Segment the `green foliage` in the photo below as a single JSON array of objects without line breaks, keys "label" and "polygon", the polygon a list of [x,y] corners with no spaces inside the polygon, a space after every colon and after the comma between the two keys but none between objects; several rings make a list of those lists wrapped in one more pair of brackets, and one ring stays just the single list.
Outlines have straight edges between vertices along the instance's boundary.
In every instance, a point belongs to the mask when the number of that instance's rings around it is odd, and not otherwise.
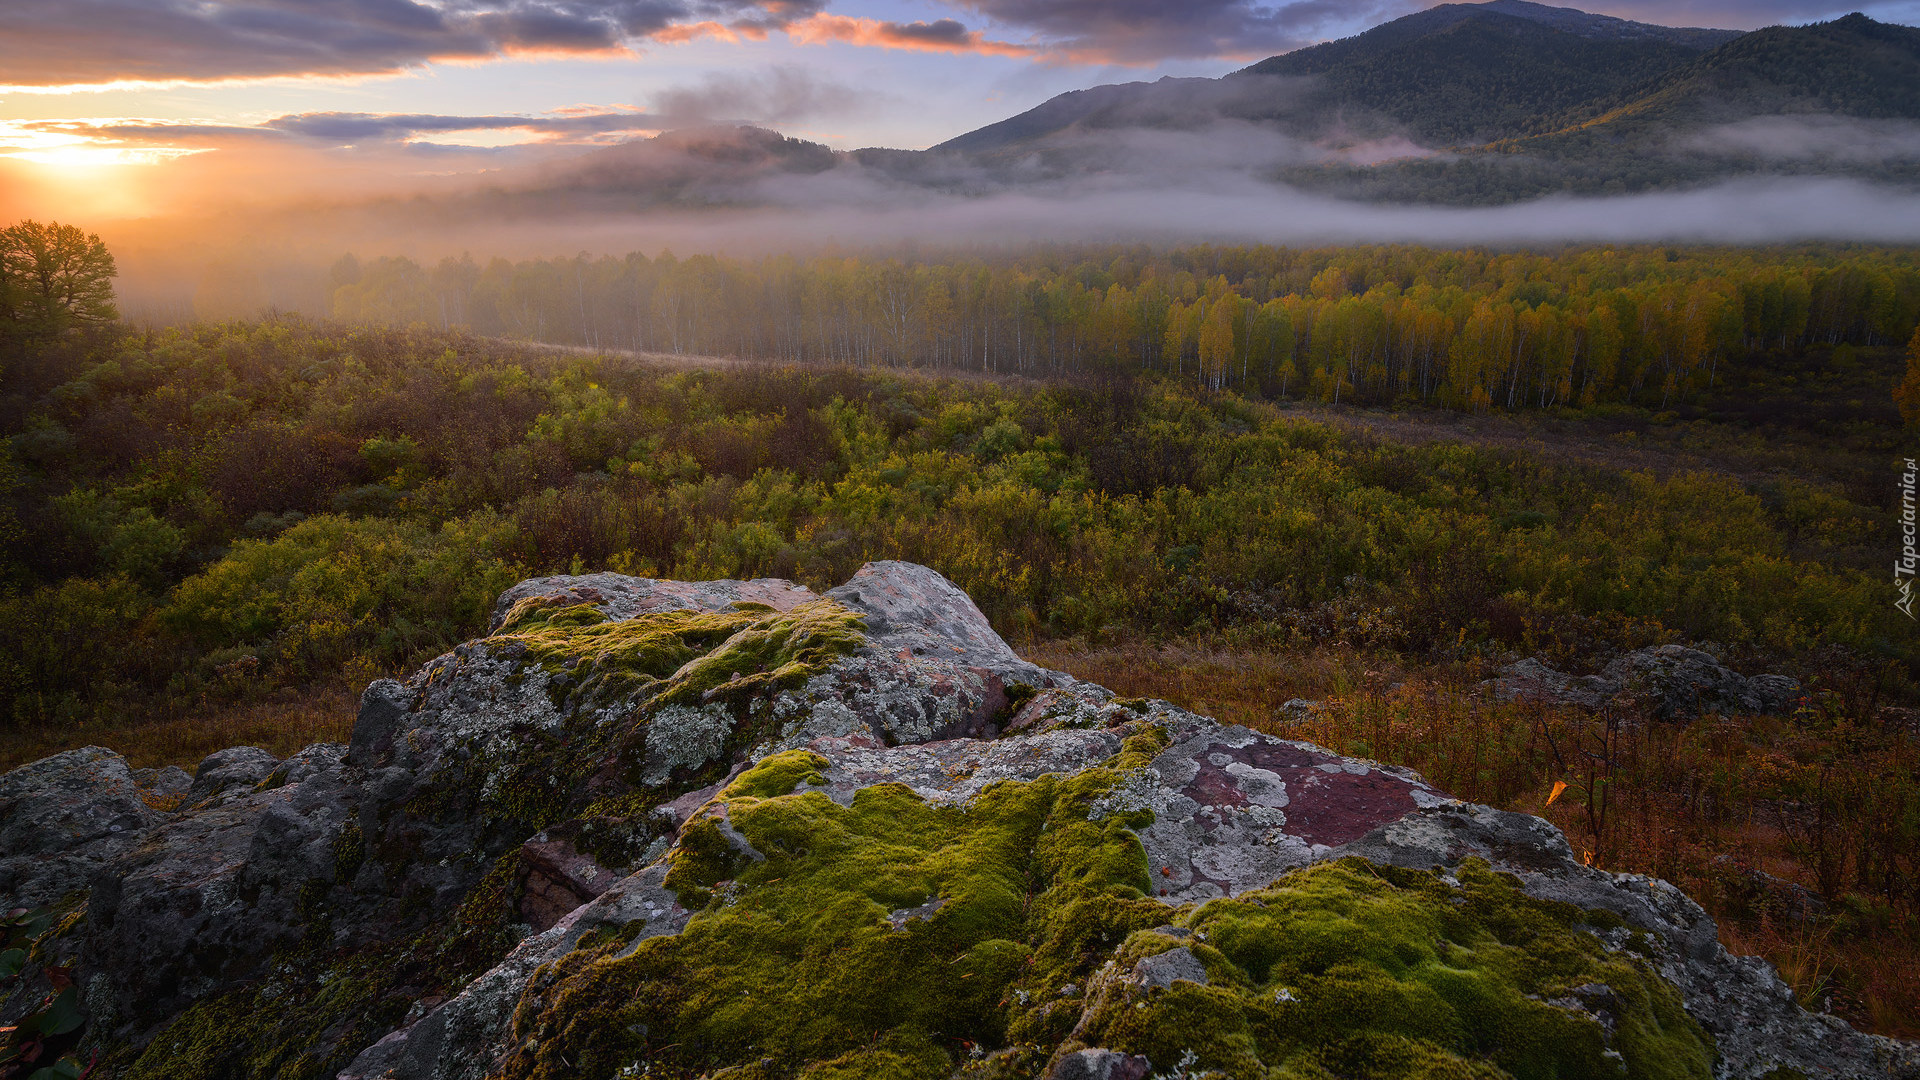
[{"label": "green foliage", "polygon": [[[65,380],[19,408],[9,442],[4,557],[13,587],[0,595],[0,704],[16,724],[79,721],[401,669],[483,631],[495,591],[522,576],[589,568],[676,578],[780,576],[830,588],[871,558],[903,558],[932,565],[964,587],[1008,636],[1179,632],[1225,626],[1269,641],[1332,635],[1414,649],[1527,645],[1545,629],[1606,617],[1782,656],[1829,645],[1915,659],[1878,587],[1880,463],[1897,448],[1890,342],[1911,338],[1920,285],[1906,253],[1865,249],[1744,252],[1593,250],[1546,255],[1380,249],[1198,249],[919,266],[897,283],[935,295],[977,271],[989,285],[1093,290],[1127,333],[1094,333],[1105,317],[1063,300],[995,333],[988,355],[1029,371],[1145,367],[1149,378],[1097,386],[944,382],[849,370],[668,371],[595,358],[557,361],[455,333],[332,330],[291,319],[175,330],[42,351]],[[1485,410],[1559,408],[1528,440],[1575,439],[1582,462],[1458,441],[1383,441],[1306,419],[1260,395],[1305,393],[1351,402],[1441,400]],[[1740,474],[1630,471],[1642,441],[1741,462]],[[787,274],[860,275],[873,265],[845,260],[779,264]],[[621,264],[621,273],[692,273],[664,260]],[[714,262],[750,279],[777,266]],[[937,346],[976,356],[980,338]],[[1197,311],[1191,339],[1167,329]],[[759,680],[757,653],[732,666]],[[1651,417],[1634,400],[1679,411]]]},{"label": "green foliage", "polygon": [[[23,1080],[76,1080],[90,1069],[72,1051],[81,1038],[86,1019],[70,969],[33,963],[45,938],[67,932],[77,917],[71,914],[64,920],[57,920],[54,910],[17,908],[0,915],[0,931],[5,931],[4,948],[0,948],[0,992],[12,999],[17,1017],[10,1026],[0,1029],[0,1076],[19,1077]],[[36,1003],[30,995],[32,991],[20,984],[34,975],[47,988]]]},{"label": "green foliage", "polygon": [[493,597],[522,574],[503,554],[512,529],[497,517],[481,514],[435,528],[411,522],[320,516],[303,521],[270,540],[241,540],[223,560],[179,584],[160,619],[210,649],[239,646],[261,649],[299,673],[312,674],[364,653],[394,664],[426,647],[451,647],[489,610]]},{"label": "green foliage", "polygon": [[[431,282],[415,310],[379,319],[336,305],[335,317],[396,324],[439,321],[452,308],[476,331],[575,344],[793,361],[926,366],[1018,373],[1150,372],[1250,394],[1380,404],[1411,400],[1477,411],[1633,402],[1661,407],[1703,399],[1754,351],[1802,349],[1817,342],[1900,343],[1920,324],[1920,272],[1908,252],[1724,252],[1605,248],[1551,255],[1388,248],[1329,250],[1205,247],[1165,252],[1126,249],[918,263],[856,258],[651,261],[642,256],[492,264],[477,289],[456,263],[427,274],[406,260],[384,260],[369,272]],[[553,386],[553,408],[538,419],[530,440],[585,469],[629,447],[617,415],[634,406],[614,387],[581,372]],[[767,443],[809,440],[795,415],[772,408],[705,421],[696,453],[709,470],[742,476],[786,462]],[[992,426],[980,431],[976,454],[996,461],[1023,447],[1030,433]],[[1685,58],[1687,49],[1659,42],[1597,43],[1542,29],[1552,41]],[[1479,170],[1525,177],[1543,167],[1485,163],[1483,155],[1451,163],[1413,163],[1405,169]],[[1382,62],[1380,84],[1429,102],[1396,59]],[[666,317],[645,298],[690,290],[705,298]],[[1635,67],[1600,61],[1607,78],[1631,77]],[[1563,73],[1548,69],[1524,77],[1568,86]],[[885,309],[872,298],[882,282],[899,303]],[[1503,81],[1517,77],[1496,62],[1486,77]],[[1476,20],[1439,38],[1468,35]],[[1392,184],[1390,168],[1367,182]]]},{"label": "green foliage", "polygon": [[117,274],[114,259],[101,240],[75,226],[25,220],[0,230],[0,345],[51,340],[74,328],[104,325],[119,317],[113,303],[112,278]]}]

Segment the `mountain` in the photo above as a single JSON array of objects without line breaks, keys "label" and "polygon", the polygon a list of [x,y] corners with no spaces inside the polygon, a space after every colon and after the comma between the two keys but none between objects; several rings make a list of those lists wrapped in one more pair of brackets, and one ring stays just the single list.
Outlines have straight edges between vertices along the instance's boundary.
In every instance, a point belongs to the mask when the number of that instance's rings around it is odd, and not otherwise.
[{"label": "mountain", "polygon": [[1429,144],[1479,143],[1541,131],[1541,119],[1614,94],[1690,63],[1704,51],[1741,36],[1737,31],[1668,28],[1514,0],[1494,0],[1485,4],[1449,4],[1405,17],[1349,38],[1270,58],[1221,80],[1177,79],[1103,86],[1062,94],[1025,113],[941,143],[935,151],[976,154],[1002,151],[1077,127],[1118,127],[1132,114],[1194,119],[1196,106],[1213,102],[1213,117],[1279,121],[1293,134],[1312,137],[1336,123],[1361,133],[1399,130]]},{"label": "mountain", "polygon": [[1738,177],[1834,175],[1920,187],[1920,30],[1852,15],[1832,22],[1751,32],[1662,27],[1515,0],[1440,6],[1345,39],[1271,58],[1220,78],[1167,78],[1077,90],[924,151],[872,148],[845,152],[760,129],[727,127],[676,131],[494,180],[483,190],[403,209],[411,217],[516,219],[530,215],[849,202],[911,201],[930,191],[962,196],[1063,189],[1079,181],[1150,190],[1289,187],[1352,200],[1469,205],[1502,204],[1556,193],[1612,194],[1701,185]]},{"label": "mountain", "polygon": [[1297,147],[1273,159],[1263,177],[1329,193],[1375,199],[1467,203],[1503,202],[1554,192],[1617,192],[1696,183],[1751,173],[1841,173],[1903,183],[1920,178],[1920,96],[1920,31],[1854,14],[1832,22],[1751,32],[1659,26],[1516,0],[1435,6],[1348,38],[1273,57],[1219,79],[1174,79],[1096,87],[1059,96],[1027,112],[954,138],[933,149],[989,167],[1024,166],[1054,177],[1123,167],[1129,132],[1182,132],[1198,136],[1228,125],[1242,142],[1255,141],[1246,124]]}]

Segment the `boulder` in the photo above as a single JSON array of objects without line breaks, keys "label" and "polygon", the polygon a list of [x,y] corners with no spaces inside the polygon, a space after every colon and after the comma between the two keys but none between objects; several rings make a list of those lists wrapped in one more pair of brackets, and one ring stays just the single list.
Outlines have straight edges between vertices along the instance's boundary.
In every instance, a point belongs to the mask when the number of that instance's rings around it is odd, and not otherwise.
[{"label": "boulder", "polygon": [[1749,678],[1732,671],[1707,653],[1677,645],[1666,645],[1635,650],[1611,661],[1599,676],[1577,676],[1561,672],[1532,657],[1506,666],[1486,685],[1502,700],[1531,700],[1598,709],[1634,698],[1644,701],[1654,717],[1667,721],[1689,720],[1706,713],[1759,714],[1788,712],[1798,704],[1801,692],[1798,682],[1783,675],[1765,674]]},{"label": "boulder", "polygon": [[48,905],[83,898],[92,871],[135,847],[167,814],[151,805],[124,757],[102,747],[89,747],[68,751],[18,768],[0,777],[0,910]]},{"label": "boulder", "polygon": [[188,807],[201,806],[214,799],[246,793],[264,781],[280,764],[279,758],[258,747],[242,746],[217,751],[203,759],[195,770],[193,780],[184,798]]},{"label": "boulder", "polygon": [[[87,994],[89,1042],[116,1076],[337,1076],[346,1080],[707,1075],[737,1079],[819,1075],[1107,1078],[1267,1073],[1358,1074],[1414,1046],[1437,1074],[1501,1062],[1560,1075],[1920,1077],[1920,1050],[1802,1011],[1770,966],[1722,950],[1712,920],[1667,883],[1585,867],[1548,822],[1455,801],[1414,773],[1110,692],[1020,660],[959,588],[924,566],[876,562],[824,597],[784,581],[668,583],[606,574],[534,579],[503,594],[488,637],[463,644],[410,677],[369,685],[351,739],[278,759],[251,747],[213,754],[176,799],[106,750],[74,751],[0,777],[0,868],[42,895],[84,896],[87,916],[66,928]],[[1352,1001],[1448,1001],[1471,985],[1472,1008],[1353,1010]],[[1640,679],[1679,669],[1729,681],[1686,656],[1657,657]],[[1291,1033],[1278,1042],[1251,1037],[1248,1017]]]}]

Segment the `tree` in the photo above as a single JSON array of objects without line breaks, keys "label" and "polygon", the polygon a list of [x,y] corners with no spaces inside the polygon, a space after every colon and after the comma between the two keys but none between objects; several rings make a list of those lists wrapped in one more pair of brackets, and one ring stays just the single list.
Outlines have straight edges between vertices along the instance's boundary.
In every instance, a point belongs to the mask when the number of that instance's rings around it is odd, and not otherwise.
[{"label": "tree", "polygon": [[0,337],[17,340],[53,338],[73,328],[108,323],[119,317],[113,302],[112,278],[117,274],[115,260],[98,236],[69,225],[28,221],[0,230]]},{"label": "tree", "polygon": [[1893,397],[1907,426],[1920,426],[1920,329],[1917,329],[1908,347],[1908,356],[1904,379],[1895,387]]}]

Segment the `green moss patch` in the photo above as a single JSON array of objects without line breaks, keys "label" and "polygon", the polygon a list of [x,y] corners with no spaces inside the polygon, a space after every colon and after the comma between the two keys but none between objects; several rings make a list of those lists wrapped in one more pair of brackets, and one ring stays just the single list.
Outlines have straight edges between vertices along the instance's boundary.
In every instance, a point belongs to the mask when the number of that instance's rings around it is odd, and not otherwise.
[{"label": "green moss patch", "polygon": [[[863,788],[848,807],[839,805],[806,783],[824,762],[802,750],[770,757],[734,780],[684,836],[669,883],[708,904],[678,936],[578,950],[559,961],[523,1000],[515,1023],[521,1048],[505,1072],[514,1077],[613,1077],[639,1062],[653,1065],[655,1075],[716,1073],[769,1078],[944,1077],[975,1048],[1004,1045],[1018,986],[1078,975],[1134,930],[1163,921],[1168,909],[1145,898],[1146,856],[1123,821],[1088,822],[1087,802],[1110,790],[1120,773],[1098,769],[1073,779],[995,784],[967,807],[930,805],[902,784]],[[717,811],[759,858],[745,857],[725,834]]]},{"label": "green moss patch", "polygon": [[726,683],[743,690],[799,686],[833,661],[858,649],[865,641],[861,617],[832,600],[811,600],[783,613],[759,604],[740,603],[728,612],[669,611],[612,622],[589,604],[556,606],[537,597],[517,602],[489,645],[518,649],[555,679],[559,696],[582,700],[605,700],[622,696],[663,703],[698,703],[706,693]]},{"label": "green moss patch", "polygon": [[[1291,1077],[1707,1080],[1712,1042],[1685,1014],[1676,993],[1639,960],[1604,948],[1584,911],[1528,898],[1511,879],[1471,862],[1452,878],[1349,861],[1303,869],[1245,896],[1175,910],[1149,898],[1146,859],[1132,831],[1147,815],[1090,820],[1088,809],[1162,738],[1143,722],[1113,767],[992,786],[968,807],[932,806],[902,785],[874,785],[842,807],[806,783],[824,764],[805,750],[772,756],[731,783],[685,832],[670,879],[686,902],[705,905],[680,935],[630,943],[615,937],[575,950],[538,976],[519,1006],[507,1077],[719,1076],[771,1080],[845,1078],[1031,1075],[1056,1052],[1093,1044],[1149,1056],[1162,1073],[1188,1060],[1191,1074],[1267,1080]],[[1209,981],[1147,990],[1127,976],[1140,959],[1184,944],[1206,965]],[[1590,1016],[1561,1005],[1599,1002]]]},{"label": "green moss patch", "polygon": [[[1208,903],[1179,921],[1193,936],[1183,941],[1153,933],[1136,935],[1122,951],[1122,966],[1184,943],[1207,965],[1209,985],[1183,981],[1150,993],[1109,995],[1089,1019],[1083,1038],[1171,1064],[1191,1049],[1201,1066],[1234,1078],[1447,1076],[1555,1080],[1645,1077],[1651,1080],[1707,1080],[1712,1074],[1712,1041],[1686,1013],[1676,992],[1641,962],[1606,952],[1582,910],[1527,897],[1514,880],[1472,860],[1457,870],[1456,884],[1431,873],[1381,867],[1351,859],[1295,871],[1265,889]],[[1552,1002],[1593,1010],[1585,1015]]]}]

